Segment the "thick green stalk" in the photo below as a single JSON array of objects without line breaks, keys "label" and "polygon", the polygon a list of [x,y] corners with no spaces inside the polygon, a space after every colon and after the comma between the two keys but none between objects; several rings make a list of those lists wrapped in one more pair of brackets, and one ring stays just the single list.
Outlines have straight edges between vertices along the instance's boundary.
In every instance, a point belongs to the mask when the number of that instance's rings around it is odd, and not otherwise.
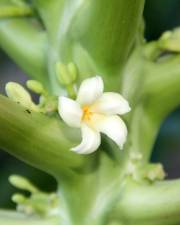
[{"label": "thick green stalk", "polygon": [[[128,183],[126,190],[123,192],[122,197],[119,204],[114,212],[118,219],[118,214],[123,220],[124,224],[133,225],[176,225],[180,224],[180,197],[179,193],[180,185],[180,179],[175,181],[168,181],[158,182],[150,185],[134,183]],[[121,212],[121,214],[118,213]]]},{"label": "thick green stalk", "polygon": [[61,225],[59,220],[60,219],[55,217],[45,218],[43,219],[30,217],[23,214],[11,211],[0,210],[0,224],[9,225],[33,225]]},{"label": "thick green stalk", "polygon": [[[144,1],[134,1],[130,0],[126,1],[115,1],[102,0],[94,1],[96,0],[90,2],[84,1],[84,2],[71,19],[73,23],[69,27],[60,46],[61,57],[65,60],[68,60],[68,55],[62,54],[67,50],[63,47],[68,45],[68,43],[72,44],[71,56],[72,60],[76,62],[80,69],[80,73],[81,77],[88,76],[92,74],[99,74],[103,76],[107,90],[118,90],[120,85],[119,81],[120,79],[120,71],[123,67],[131,48],[134,43],[136,34],[142,15]],[[66,45],[63,44],[65,41]]]},{"label": "thick green stalk", "polygon": [[27,6],[20,6],[22,7],[16,6],[3,6],[1,7],[0,8],[0,18],[11,17],[23,16],[27,16],[32,15],[33,12],[31,8]]},{"label": "thick green stalk", "polygon": [[[99,0],[87,1],[54,1],[45,3],[41,0],[34,1],[35,6],[37,7],[48,31],[49,43],[49,63],[50,79],[56,93],[58,90],[57,85],[57,81],[55,77],[55,73],[54,66],[56,62],[60,61],[64,63],[74,62],[78,65],[80,76],[80,80],[93,74],[101,74],[104,78],[107,89],[112,90],[113,88],[117,90],[119,88],[119,74],[135,41],[137,31],[141,22],[142,13],[144,4],[144,0],[136,1],[131,0],[125,1],[122,0],[118,1]],[[117,80],[118,82],[112,82],[112,77]],[[60,12],[57,14],[57,9]],[[52,14],[51,18],[48,17]]]},{"label": "thick green stalk", "polygon": [[[103,151],[101,148],[96,157],[96,158],[83,173],[80,173],[70,180],[59,180],[59,195],[63,214],[66,219],[66,223],[62,225],[70,224],[77,225],[102,225],[107,224],[107,217],[109,216],[109,212],[113,207],[115,205],[124,186],[124,171],[122,165],[114,159],[112,154],[110,158],[108,153]],[[122,152],[118,152],[121,158],[123,154]]]},{"label": "thick green stalk", "polygon": [[[54,92],[59,94],[59,89],[57,83],[54,66],[57,61],[61,61],[65,63],[72,61],[78,65],[81,79],[87,76],[98,73],[104,76],[107,89],[111,90],[119,87],[119,82],[114,82],[110,81],[112,77],[118,81],[120,70],[123,66],[132,46],[135,42],[136,34],[141,20],[144,3],[144,0],[137,0],[119,1],[113,0],[113,2],[99,0],[97,1],[94,0],[89,2],[85,1],[60,1],[60,0],[48,2],[40,0],[34,2],[35,7],[37,8],[40,15],[47,30],[49,41],[49,52],[48,56],[49,66],[49,76]],[[31,58],[31,56],[36,56],[40,54],[46,54],[41,46],[44,46],[44,41],[40,41],[42,45],[39,46],[37,39],[40,40],[38,33],[35,37],[31,37],[32,30],[31,25],[26,24],[26,30],[23,24],[18,25],[19,21],[13,21],[16,25],[11,26],[12,20],[10,23],[0,25],[0,42],[4,50],[29,74],[34,77],[40,76],[42,81],[43,73],[46,74],[46,66],[41,62],[45,60],[35,57]],[[23,48],[27,54],[22,53],[20,44],[25,43]],[[39,65],[39,70],[35,65]],[[29,57],[28,56],[27,52],[30,52]],[[26,49],[29,45],[31,48]],[[9,32],[13,32],[13,36]],[[31,32],[29,34],[29,28]]]},{"label": "thick green stalk", "polygon": [[143,154],[143,158],[146,162],[151,155],[153,145],[160,126],[163,121],[169,113],[176,109],[180,102],[179,98],[180,92],[179,85],[180,87],[180,55],[171,56],[167,59],[156,61],[151,60],[146,57],[145,53],[146,45],[136,50],[131,57],[126,67],[122,88],[123,95],[130,101],[130,103],[132,110],[128,119],[130,124],[129,131],[129,135],[128,139],[131,144],[127,146],[128,150],[134,152],[140,152]]},{"label": "thick green stalk", "polygon": [[[150,68],[147,68],[147,78],[144,85],[143,97],[144,95],[143,106],[144,110],[143,120],[146,125],[148,135],[151,140],[149,143],[148,140],[146,146],[143,150],[149,159],[152,149],[152,145],[153,145],[161,124],[168,115],[179,106],[180,102],[179,95],[180,97],[180,55],[173,57],[165,62],[161,62],[156,64],[152,64]],[[143,127],[140,128],[143,129]],[[145,128],[144,131],[145,133]]]},{"label": "thick green stalk", "polygon": [[35,167],[43,170],[55,176],[61,176],[65,171],[67,172],[73,169],[77,169],[83,166],[86,160],[90,161],[90,158],[81,156],[70,151],[70,148],[78,142],[79,140],[74,133],[75,131],[69,128],[62,124],[59,118],[53,118],[37,113],[30,112],[24,108],[6,98],[7,97],[0,96],[0,148],[5,150],[20,159]]},{"label": "thick green stalk", "polygon": [[70,25],[69,30],[75,49],[79,44],[88,53],[89,57],[93,60],[96,65],[98,70],[101,71],[107,75],[112,77],[116,75],[119,70],[124,64],[135,40],[136,33],[140,23],[142,17],[142,13],[144,4],[144,0],[136,0],[134,1],[130,0],[126,1],[120,0],[119,1],[115,0],[110,1],[108,0],[95,0],[89,2],[85,1],[79,9],[78,14],[74,14],[71,26]]}]

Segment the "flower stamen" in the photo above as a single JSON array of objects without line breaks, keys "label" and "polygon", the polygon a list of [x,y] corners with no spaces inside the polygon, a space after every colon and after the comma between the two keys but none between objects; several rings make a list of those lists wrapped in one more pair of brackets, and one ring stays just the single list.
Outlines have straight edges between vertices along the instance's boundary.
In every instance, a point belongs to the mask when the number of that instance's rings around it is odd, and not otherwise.
[{"label": "flower stamen", "polygon": [[83,112],[82,120],[85,121],[90,121],[91,119],[92,114],[93,114],[90,110],[89,106],[85,106],[82,108]]}]

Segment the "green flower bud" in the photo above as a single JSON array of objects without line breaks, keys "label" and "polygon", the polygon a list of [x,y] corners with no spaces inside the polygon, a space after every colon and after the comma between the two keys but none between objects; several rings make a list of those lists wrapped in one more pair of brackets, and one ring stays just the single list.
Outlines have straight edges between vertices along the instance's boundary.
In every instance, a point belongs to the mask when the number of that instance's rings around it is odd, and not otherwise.
[{"label": "green flower bud", "polygon": [[21,194],[17,193],[12,196],[12,201],[16,203],[17,205],[17,210],[24,213],[29,215],[36,214],[40,216],[54,215],[58,213],[59,213],[59,201],[56,193],[46,193],[41,191],[34,186],[30,181],[23,177],[18,175],[13,175],[9,177],[9,179],[10,183],[17,188],[29,191],[32,194],[28,197],[27,197]]},{"label": "green flower bud", "polygon": [[8,82],[6,85],[5,89],[8,97],[12,100],[19,103],[25,107],[30,108],[33,103],[30,95],[20,84],[13,82]]},{"label": "green flower bud", "polygon": [[32,195],[31,200],[30,198],[31,205],[36,213],[41,215],[45,215],[48,214],[49,208],[50,208],[50,204],[49,199],[47,194],[39,193],[40,194],[36,194]]},{"label": "green flower bud", "polygon": [[75,64],[74,63],[70,63],[67,65],[66,65],[62,63],[58,62],[56,65],[56,72],[58,80],[62,85],[67,86],[74,83],[77,77],[77,68]]},{"label": "green flower bud", "polygon": [[162,36],[159,41],[159,47],[166,50],[176,52],[180,52],[180,28],[178,28],[173,31],[166,31]]},{"label": "green flower bud", "polygon": [[34,92],[38,94],[42,94],[45,93],[45,90],[42,84],[39,82],[35,80],[28,80],[26,83],[27,87]]},{"label": "green flower bud", "polygon": [[14,186],[17,188],[24,190],[26,190],[32,193],[36,193],[40,191],[27,179],[21,176],[17,175],[11,175],[9,178],[9,182]]},{"label": "green flower bud", "polygon": [[17,193],[12,196],[12,200],[14,203],[21,204],[25,203],[25,202],[27,199],[24,195]]},{"label": "green flower bud", "polygon": [[70,63],[67,65],[69,72],[71,75],[72,82],[73,84],[76,80],[78,75],[78,71],[76,65],[75,64],[71,62],[72,63]]},{"label": "green flower bud", "polygon": [[[45,100],[45,103],[43,108],[46,113],[49,113],[57,111],[58,107],[57,108],[58,104],[58,101],[56,96],[51,96]],[[42,99],[41,100],[42,102]]]},{"label": "green flower bud", "polygon": [[166,175],[164,171],[163,166],[159,163],[157,164],[151,164],[147,165],[144,169],[143,167],[144,171],[144,178],[145,178],[151,181],[159,180],[163,180],[164,179]]}]

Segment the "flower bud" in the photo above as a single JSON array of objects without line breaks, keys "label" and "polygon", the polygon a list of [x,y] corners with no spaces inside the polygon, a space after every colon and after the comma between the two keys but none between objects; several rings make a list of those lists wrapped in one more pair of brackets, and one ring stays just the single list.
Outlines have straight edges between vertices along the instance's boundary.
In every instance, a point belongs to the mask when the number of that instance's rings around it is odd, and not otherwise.
[{"label": "flower bud", "polygon": [[162,180],[164,179],[166,175],[164,171],[163,166],[159,163],[155,164],[150,164],[145,167],[144,168],[144,178],[145,178],[153,182],[154,181],[158,180]]},{"label": "flower bud", "polygon": [[40,94],[46,93],[45,92],[45,90],[43,86],[39,81],[33,80],[28,80],[26,83],[27,87],[32,91],[35,93]]},{"label": "flower bud", "polygon": [[166,31],[162,36],[159,41],[159,47],[169,51],[178,52],[180,52],[180,28],[178,28],[173,31]]},{"label": "flower bud", "polygon": [[56,62],[56,72],[58,80],[62,85],[67,86],[75,82],[75,81],[77,77],[77,68],[75,64],[74,63],[70,63],[67,65],[66,65],[62,63],[58,62],[57,64]]},{"label": "flower bud", "polygon": [[6,85],[5,89],[8,97],[12,100],[19,103],[25,107],[30,108],[33,103],[30,95],[20,84],[13,82],[8,82]]},{"label": "flower bud", "polygon": [[78,75],[78,71],[76,65],[75,64],[71,62],[71,64],[70,62],[67,66],[70,74],[71,74],[71,78],[74,83]]},{"label": "flower bud", "polygon": [[9,182],[14,186],[17,188],[24,190],[26,190],[32,193],[36,193],[40,191],[27,179],[21,176],[17,175],[11,175],[9,178]]},{"label": "flower bud", "polygon": [[19,204],[23,204],[27,199],[24,195],[17,193],[12,196],[12,201],[15,203]]}]

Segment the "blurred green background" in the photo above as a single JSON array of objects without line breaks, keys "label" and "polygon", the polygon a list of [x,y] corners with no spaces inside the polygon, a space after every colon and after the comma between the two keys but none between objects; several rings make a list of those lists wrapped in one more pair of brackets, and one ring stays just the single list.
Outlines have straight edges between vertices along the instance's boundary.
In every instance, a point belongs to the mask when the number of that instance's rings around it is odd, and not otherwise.
[{"label": "blurred green background", "polygon": [[[164,166],[167,173],[167,177],[171,179],[175,178],[180,177],[180,107],[170,115],[168,117],[164,122],[161,127],[158,137],[155,144],[154,149],[152,156],[152,162],[161,162]],[[2,151],[0,151],[0,207],[7,208],[14,207],[14,204],[10,201],[11,196],[16,190],[8,183],[8,179],[9,175],[14,174],[19,174],[27,176],[31,180],[41,188],[46,191],[52,191],[56,189],[56,183],[54,179],[46,174],[27,165],[21,162],[13,157]],[[145,33],[147,40],[157,39],[163,31],[171,29],[175,27],[180,26],[180,0],[147,0],[145,7],[144,15],[146,23],[146,29]],[[0,87],[0,92],[4,94],[4,88],[5,84],[9,81],[15,81],[24,84],[26,80],[26,77],[23,73],[7,56],[7,55],[0,51],[0,74],[1,78]]]}]

